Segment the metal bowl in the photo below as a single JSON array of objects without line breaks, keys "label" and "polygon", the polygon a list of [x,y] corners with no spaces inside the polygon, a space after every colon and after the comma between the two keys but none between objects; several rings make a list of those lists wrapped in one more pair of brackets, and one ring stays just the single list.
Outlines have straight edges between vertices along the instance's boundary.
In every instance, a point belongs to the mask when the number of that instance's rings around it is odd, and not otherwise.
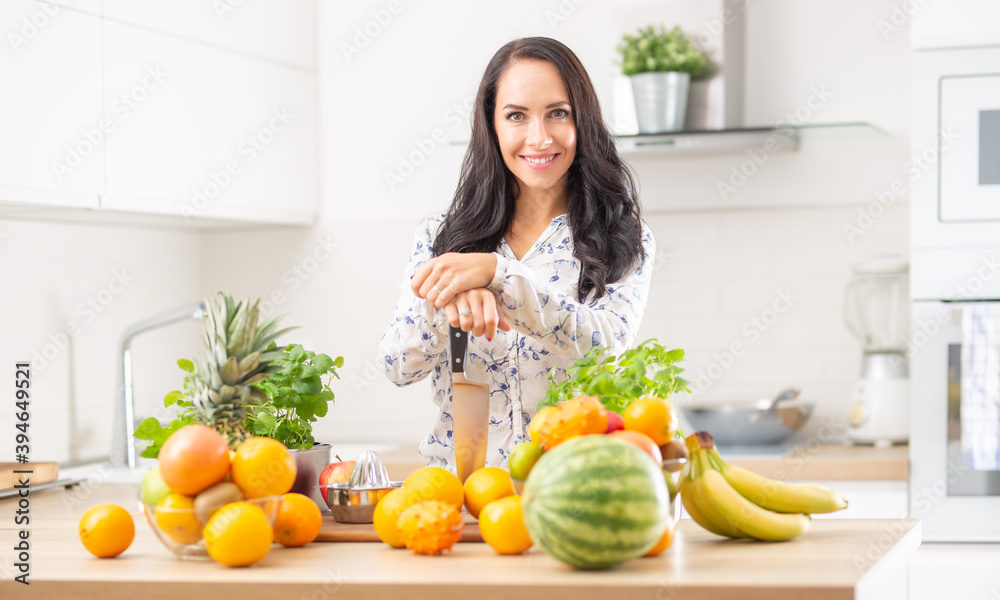
[{"label": "metal bowl", "polygon": [[764,445],[781,443],[790,437],[803,426],[811,415],[815,405],[811,403],[790,402],[781,404],[769,413],[761,402],[743,403],[684,405],[680,407],[685,418],[695,431],[708,431],[713,437],[717,445]]},{"label": "metal bowl", "polygon": [[402,487],[402,482],[388,482],[389,487],[369,488],[352,488],[350,482],[341,482],[327,485],[327,504],[330,509],[335,520],[342,523],[372,523],[375,508],[378,502],[386,495],[393,490]]}]

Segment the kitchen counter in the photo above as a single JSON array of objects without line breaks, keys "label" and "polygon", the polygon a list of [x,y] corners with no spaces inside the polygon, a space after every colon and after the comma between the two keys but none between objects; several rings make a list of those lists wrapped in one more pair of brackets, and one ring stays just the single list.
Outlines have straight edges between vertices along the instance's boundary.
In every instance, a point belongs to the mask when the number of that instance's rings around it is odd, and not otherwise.
[{"label": "kitchen counter", "polygon": [[[729,463],[738,465],[765,476],[786,481],[878,480],[903,481],[908,480],[908,446],[904,445],[881,449],[868,446],[851,446],[838,443],[811,443],[794,448],[781,457],[755,457],[751,455],[727,455],[724,448],[720,450]],[[400,479],[426,463],[418,456],[416,446],[404,446],[380,453],[392,479]]]},{"label": "kitchen counter", "polygon": [[[5,516],[0,521],[4,550],[0,551],[0,598],[74,598],[213,599],[238,596],[241,600],[295,598],[432,598],[436,600],[474,597],[478,600],[571,597],[577,600],[696,598],[702,600],[721,598],[814,599],[906,597],[906,561],[920,543],[920,523],[909,520],[815,520],[811,531],[797,541],[774,544],[726,540],[705,532],[688,519],[681,522],[674,545],[662,556],[632,561],[617,569],[603,572],[576,572],[534,549],[521,556],[501,557],[485,544],[462,543],[442,557],[418,556],[377,543],[315,543],[295,550],[275,546],[266,558],[248,569],[227,569],[211,561],[180,561],[166,550],[137,513],[135,542],[116,559],[97,559],[88,554],[78,540],[76,528],[80,514],[98,502],[114,502],[134,511],[137,485],[99,484],[37,493],[31,497],[31,587],[13,582],[13,519]],[[0,515],[14,515],[16,501],[0,501]]]}]

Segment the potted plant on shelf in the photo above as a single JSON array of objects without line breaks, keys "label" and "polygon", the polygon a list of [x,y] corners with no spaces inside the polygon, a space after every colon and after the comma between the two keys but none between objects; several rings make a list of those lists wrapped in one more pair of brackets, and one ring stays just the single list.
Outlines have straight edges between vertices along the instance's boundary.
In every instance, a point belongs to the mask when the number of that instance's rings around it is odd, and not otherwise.
[{"label": "potted plant on shelf", "polygon": [[707,65],[705,54],[676,26],[669,32],[662,26],[656,28],[651,25],[638,31],[636,35],[625,34],[618,50],[621,55],[622,74],[629,76],[631,81],[639,133],[662,133],[682,130],[685,122],[689,85],[691,78],[700,76]]},{"label": "potted plant on shelf", "polygon": [[343,358],[314,353],[297,344],[280,347],[275,342],[278,336],[295,328],[277,329],[280,316],[259,324],[258,302],[243,301],[235,304],[230,294],[220,292],[213,302],[206,300],[203,356],[196,362],[181,358],[177,364],[185,373],[183,391],[171,391],[164,399],[165,408],[175,407],[175,418],[164,426],[154,417],[147,418],[136,427],[135,438],[151,442],[140,455],[147,458],[156,458],[163,443],[174,431],[193,423],[203,423],[222,433],[234,449],[247,438],[253,436],[269,437],[281,442],[291,450],[296,462],[297,474],[292,491],[311,497],[324,510],[328,510],[317,486],[319,473],[330,461],[330,445],[316,442],[312,434],[312,423],[326,415],[334,396],[329,384],[343,363]]}]

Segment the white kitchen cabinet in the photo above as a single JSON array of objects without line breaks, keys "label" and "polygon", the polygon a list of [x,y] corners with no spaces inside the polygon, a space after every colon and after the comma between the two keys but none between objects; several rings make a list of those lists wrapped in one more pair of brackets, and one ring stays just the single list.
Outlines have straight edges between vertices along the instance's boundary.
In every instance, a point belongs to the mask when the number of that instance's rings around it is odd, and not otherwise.
[{"label": "white kitchen cabinet", "polygon": [[103,183],[105,135],[102,130],[100,42],[100,18],[55,5],[27,0],[8,0],[0,4],[0,30],[4,35],[0,51],[0,202],[5,203],[0,214],[27,207],[44,206],[96,208]]},{"label": "white kitchen cabinet", "polygon": [[174,0],[167,2],[160,0],[103,0],[102,14],[107,20],[135,25],[147,30],[160,32],[199,41],[210,46],[234,50],[251,55],[312,69],[316,67],[316,0],[290,0],[257,2],[250,0]]},{"label": "white kitchen cabinet", "polygon": [[107,166],[106,196],[102,197],[101,209],[136,213],[169,215],[187,220],[216,219],[285,224],[311,224],[318,210],[316,79],[312,73],[181,38],[108,20],[104,24],[105,110],[113,116],[115,131],[106,144]]}]

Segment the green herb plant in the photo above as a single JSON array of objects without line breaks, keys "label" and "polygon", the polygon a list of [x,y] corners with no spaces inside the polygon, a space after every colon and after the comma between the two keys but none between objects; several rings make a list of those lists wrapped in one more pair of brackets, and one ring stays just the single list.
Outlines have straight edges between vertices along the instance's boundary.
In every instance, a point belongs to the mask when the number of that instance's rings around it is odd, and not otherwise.
[{"label": "green herb plant", "polygon": [[616,48],[621,55],[621,66],[623,75],[633,75],[649,72],[688,72],[694,80],[704,75],[708,61],[705,55],[678,26],[668,32],[662,24],[658,29],[651,25],[645,28],[640,28],[636,35],[624,34],[622,43]]},{"label": "green herb plant", "polygon": [[[305,350],[299,343],[284,347],[285,358],[273,361],[279,368],[264,380],[254,384],[255,389],[246,408],[246,427],[253,435],[275,439],[291,449],[310,449],[315,443],[312,433],[312,423],[328,413],[328,404],[334,400],[334,394],[330,387],[333,377],[340,379],[336,369],[343,366],[343,356],[332,360],[328,355]],[[200,422],[187,391],[174,391],[168,393],[164,399],[164,408],[176,407],[176,417],[164,426],[156,417],[150,417],[141,422],[133,434],[135,438],[151,442],[140,455],[147,458],[156,458],[163,443],[173,432],[187,425]],[[189,390],[190,377],[194,370],[192,360],[180,359],[176,363],[187,374],[184,379],[184,389]],[[267,349],[278,348],[273,342]]]},{"label": "green herb plant", "polygon": [[608,349],[600,347],[593,349],[566,370],[566,377],[562,379],[559,368],[552,367],[548,375],[550,385],[545,396],[538,404],[537,410],[549,407],[582,394],[596,396],[608,410],[621,413],[636,399],[646,396],[653,396],[669,401],[674,393],[682,391],[689,392],[688,381],[679,375],[684,371],[677,364],[684,358],[683,349],[668,350],[654,339],[650,339],[618,356],[608,355]]}]

